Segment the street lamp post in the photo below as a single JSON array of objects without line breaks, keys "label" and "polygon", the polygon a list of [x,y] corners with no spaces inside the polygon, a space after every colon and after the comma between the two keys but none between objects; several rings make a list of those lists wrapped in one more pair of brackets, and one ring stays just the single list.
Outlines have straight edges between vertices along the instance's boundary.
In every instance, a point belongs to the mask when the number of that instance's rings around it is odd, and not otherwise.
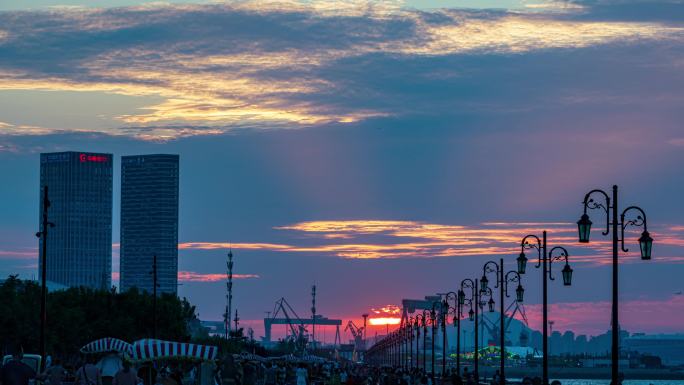
[{"label": "street lamp post", "polygon": [[420,352],[419,348],[421,333],[420,329],[421,327],[420,322],[421,318],[421,314],[418,314],[417,316],[416,314],[414,326],[416,334],[416,369],[418,369],[420,365]]},{"label": "street lamp post", "polygon": [[[485,304],[487,304],[489,312],[494,312],[494,308],[495,304],[493,298],[493,293],[490,287],[485,288],[481,286],[483,285],[480,282],[480,288],[478,291],[478,299],[477,306],[479,309],[480,313],[483,313]],[[484,346],[484,341],[482,340],[484,336],[484,331],[485,330],[480,330],[479,338],[480,338],[479,344]],[[483,321],[480,325],[482,329],[483,329],[484,325]],[[476,382],[478,381],[479,373],[476,377]],[[487,302],[487,297],[489,299]],[[479,357],[479,351],[478,354]]]},{"label": "street lamp post", "polygon": [[[488,284],[487,273],[496,273],[495,288],[499,288],[500,298],[500,384],[505,384],[505,324],[504,320],[505,316],[504,299],[509,297],[508,290],[508,282],[517,282],[518,286],[516,290],[516,299],[519,303],[523,301],[524,290],[521,284],[520,274],[516,271],[510,271],[504,274],[504,262],[501,258],[499,264],[493,261],[488,261],[483,268],[483,275],[480,281],[483,291],[488,289]],[[490,311],[493,311],[493,301],[490,297]],[[509,275],[514,275],[510,279]]]},{"label": "street lamp post", "polygon": [[41,296],[40,319],[40,350],[40,354],[43,359],[41,362],[45,363],[46,351],[46,342],[47,308],[47,284],[46,280],[47,268],[47,244],[48,228],[55,227],[54,223],[48,221],[48,209],[51,205],[48,196],[48,186],[43,186],[42,210],[41,231],[37,232],[36,236],[40,238],[42,243],[41,262]]},{"label": "street lamp post", "polygon": [[[618,187],[614,185],[612,191],[612,206],[610,196],[603,190],[595,189],[586,194],[583,203],[583,214],[578,223],[579,243],[588,243],[592,223],[587,214],[587,209],[603,209],[606,214],[606,230],[601,233],[605,236],[609,234],[612,226],[612,332],[611,361],[612,365],[611,376],[613,384],[617,384],[619,380],[619,327],[618,304],[619,299],[618,292],[618,257],[619,253],[618,242],[621,242],[621,248],[622,252],[628,252],[624,245],[625,230],[627,226],[643,227],[643,231],[638,241],[640,248],[642,260],[650,260],[653,240],[647,230],[646,214],[642,209],[636,206],[630,206],[623,210],[618,219]],[[637,211],[636,219],[625,221],[625,216],[631,211]],[[604,197],[606,202],[597,202],[591,197],[594,193]]]},{"label": "street lamp post", "polygon": [[403,343],[402,343],[404,350],[404,354],[403,367],[406,371],[410,367],[409,364],[409,358],[410,360],[409,351],[409,335],[408,333],[411,327],[405,324],[402,329],[402,339]]},{"label": "street lamp post", "polygon": [[[442,354],[442,375],[443,377],[446,369],[446,355],[447,351],[446,347],[447,343],[446,329],[447,323],[447,318],[450,311],[453,311],[454,317],[453,321],[454,325],[457,329],[457,346],[459,343],[459,333],[457,324],[461,321],[456,319],[460,317],[458,300],[459,296],[458,293],[451,291],[446,293],[443,293],[444,297],[444,301],[442,305],[442,331],[443,335]],[[448,300],[451,295],[454,300],[454,308],[450,307]],[[457,356],[457,361],[460,359]],[[457,354],[458,356],[458,347],[457,349]]]},{"label": "street lamp post", "polygon": [[[474,322],[474,368],[473,373],[476,384],[478,381],[479,370],[478,334],[478,319],[479,297],[478,279],[473,280],[466,278],[461,283],[461,288],[460,292],[462,295],[459,299],[459,303],[465,304],[464,303],[468,302],[470,306],[469,315],[469,319]],[[471,289],[471,294],[469,298],[466,298],[465,293],[466,289]]]},{"label": "street lamp post", "polygon": [[438,303],[433,301],[432,308],[430,312],[431,334],[431,373],[432,383],[435,384],[435,337],[437,326],[437,321],[435,305]]},{"label": "street lamp post", "polygon": [[417,344],[416,342],[417,349],[416,353],[418,361],[420,365],[420,359],[418,359],[420,355],[419,351],[419,344],[421,333],[421,327],[422,329],[422,368],[425,373],[427,371],[426,360],[426,349],[427,321],[427,311],[424,311],[416,316]]},{"label": "street lamp post", "polygon": [[401,330],[399,334],[401,337],[401,349],[403,353],[402,357],[401,358],[401,367],[405,370],[408,366],[406,362],[408,359],[408,348],[407,343],[408,339],[406,333],[406,325],[402,325],[400,330]]},{"label": "street lamp post", "polygon": [[449,305],[445,306],[442,302],[441,304],[440,319],[442,335],[442,348],[441,377],[444,378],[446,369],[446,353],[447,347],[446,328],[446,324],[447,320],[446,316],[449,310]]},{"label": "street lamp post", "polygon": [[[518,265],[518,273],[525,274],[527,259],[524,251],[527,249],[536,249],[538,253],[538,261],[535,267],[542,268],[543,298],[542,318],[543,328],[543,339],[542,343],[543,349],[543,375],[542,377],[543,385],[548,385],[549,378],[548,371],[548,285],[548,280],[554,280],[551,269],[553,261],[565,260],[565,266],[562,271],[564,286],[571,286],[572,274],[573,270],[569,267],[568,258],[569,254],[565,248],[558,246],[554,247],[547,254],[547,232],[543,230],[542,239],[534,235],[528,235],[521,240],[521,251],[520,255],[517,259]],[[553,254],[558,250],[558,255]],[[531,239],[537,242],[530,242]]]},{"label": "street lamp post", "polygon": [[427,373],[427,366],[426,357],[427,359],[426,353],[427,349],[426,348],[427,342],[426,338],[427,334],[427,325],[428,319],[427,317],[428,313],[425,309],[422,314],[423,339],[423,371]]},{"label": "street lamp post", "polygon": [[454,325],[457,331],[456,334],[456,366],[457,372],[459,376],[461,375],[460,354],[461,347],[460,326],[461,316],[462,312],[461,312],[463,304],[461,298],[465,296],[462,290],[459,288],[457,295],[456,307],[455,312],[454,321]]},{"label": "street lamp post", "polygon": [[413,326],[413,317],[411,316],[408,320],[408,325],[407,331],[409,338],[409,359],[408,364],[409,362],[408,368],[409,370],[414,367],[413,345],[413,337],[414,333]]}]

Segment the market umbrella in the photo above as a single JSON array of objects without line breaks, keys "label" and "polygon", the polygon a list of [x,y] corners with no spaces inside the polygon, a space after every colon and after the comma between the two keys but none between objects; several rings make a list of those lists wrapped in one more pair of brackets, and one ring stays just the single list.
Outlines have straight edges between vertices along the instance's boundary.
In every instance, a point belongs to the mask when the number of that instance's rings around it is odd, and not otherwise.
[{"label": "market umbrella", "polygon": [[83,353],[91,354],[96,353],[117,352],[127,354],[129,354],[131,348],[131,344],[121,340],[115,338],[105,337],[91,342],[83,346],[80,350]]},{"label": "market umbrella", "polygon": [[181,342],[167,341],[152,339],[143,339],[133,342],[130,352],[130,360],[139,361],[152,360],[168,358],[186,358],[200,360],[215,360],[218,353],[218,347]]}]

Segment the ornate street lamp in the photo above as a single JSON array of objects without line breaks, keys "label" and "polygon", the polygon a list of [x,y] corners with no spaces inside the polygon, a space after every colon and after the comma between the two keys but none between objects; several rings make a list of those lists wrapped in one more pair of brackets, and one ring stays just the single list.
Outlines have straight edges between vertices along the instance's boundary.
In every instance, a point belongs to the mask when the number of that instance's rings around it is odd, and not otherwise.
[{"label": "ornate street lamp", "polygon": [[[459,298],[459,302],[464,302],[460,305],[468,304],[470,308],[468,315],[470,321],[474,321],[474,369],[473,374],[477,383],[479,376],[479,362],[478,339],[478,311],[480,300],[479,295],[480,293],[478,280],[464,279],[461,283],[460,293],[463,293]],[[460,366],[460,347],[457,356],[457,369],[459,373],[461,373]],[[465,291],[470,290],[470,296],[466,297]],[[459,321],[458,332],[460,335],[460,323]]]},{"label": "ornate street lamp", "polygon": [[[651,258],[652,245],[653,241],[648,231],[644,230],[639,240],[641,255],[642,260],[650,260]],[[645,220],[644,225],[645,227]],[[623,237],[624,240],[624,234]]]},{"label": "ornate street lamp", "polygon": [[[619,326],[618,303],[619,299],[618,272],[618,258],[619,254],[618,243],[622,243],[620,249],[624,252],[629,252],[625,247],[625,230],[627,226],[643,227],[643,231],[639,241],[641,256],[642,260],[650,260],[653,240],[647,230],[646,214],[642,209],[636,206],[630,206],[623,210],[618,219],[618,187],[614,185],[612,191],[612,203],[609,194],[602,190],[595,189],[586,194],[583,203],[583,214],[578,222],[579,242],[588,243],[592,223],[587,213],[588,209],[600,209],[606,212],[606,230],[602,232],[603,236],[610,234],[612,224],[612,311],[611,324],[612,328],[611,359],[611,378],[613,383],[619,383]],[[626,215],[633,210],[638,214],[634,220],[625,220]],[[591,197],[595,194],[602,196],[601,200],[597,202]],[[620,228],[618,233],[618,225]]]},{"label": "ornate street lamp", "polygon": [[567,261],[562,271],[563,282],[565,286],[570,286],[572,281],[572,276],[573,270],[569,265]]},{"label": "ornate street lamp", "polygon": [[[501,383],[505,385],[505,330],[504,321],[505,315],[504,298],[509,297],[508,290],[508,282],[517,282],[516,298],[519,303],[523,301],[524,290],[521,284],[521,277],[518,271],[512,270],[504,274],[504,262],[501,258],[499,263],[492,261],[488,261],[483,268],[483,281],[488,273],[495,273],[496,277],[495,282],[495,288],[499,288],[500,300],[500,328],[499,332],[500,342],[500,370]],[[490,294],[489,307],[490,311],[494,312],[494,300]],[[518,266],[520,269],[520,262]]]},{"label": "ornate street lamp", "polygon": [[437,326],[437,321],[435,305],[442,302],[432,302],[432,308],[430,312],[431,334],[431,373],[432,383],[435,384],[435,337]]},{"label": "ornate street lamp", "polygon": [[524,288],[519,284],[516,290],[516,298],[517,302],[521,303],[523,302],[524,294]]},{"label": "ornate street lamp", "polygon": [[[555,280],[552,273],[552,264],[556,261],[565,260],[565,266],[562,271],[564,285],[567,286],[571,285],[572,272],[568,262],[568,253],[566,249],[558,246],[553,248],[547,253],[547,232],[543,231],[542,239],[534,235],[528,235],[521,240],[521,255],[524,255],[524,251],[528,249],[536,250],[538,255],[538,261],[534,268],[541,268],[543,288],[542,290],[543,304],[542,310],[543,334],[542,348],[543,346],[543,372],[542,381],[543,385],[548,385],[549,378],[548,377],[548,280]],[[522,303],[522,292],[518,301]]]},{"label": "ornate street lamp", "polygon": [[429,313],[427,310],[423,310],[422,315],[423,340],[423,369],[425,373],[427,370],[427,360],[426,362],[427,354],[426,356],[427,346],[426,348],[427,341],[426,336],[427,338],[427,326],[429,321],[427,317],[428,317]]},{"label": "ornate street lamp", "polygon": [[[421,328],[425,331],[425,311],[421,314],[416,315],[416,320],[415,324],[416,332],[416,355],[417,367],[421,366],[420,365],[420,346]],[[424,371],[426,366],[425,353],[425,333],[423,333],[423,369]]]},{"label": "ornate street lamp", "polygon": [[[442,305],[442,376],[444,376],[446,370],[447,338],[446,332],[447,322],[447,317],[451,312],[454,316],[453,321],[454,327],[457,329],[456,342],[458,348],[460,344],[460,338],[458,328],[460,321],[461,314],[460,313],[460,289],[458,293],[452,291],[442,294],[445,296]],[[449,298],[453,296],[454,303],[454,307],[449,306]],[[457,356],[459,349],[457,348]]]},{"label": "ornate street lamp", "polygon": [[589,217],[585,212],[577,223],[578,226],[579,240],[580,243],[589,243],[590,233],[592,222]]},{"label": "ornate street lamp", "polygon": [[521,252],[516,260],[517,262],[517,270],[519,274],[525,274],[526,269],[527,259],[525,254],[523,250]]}]

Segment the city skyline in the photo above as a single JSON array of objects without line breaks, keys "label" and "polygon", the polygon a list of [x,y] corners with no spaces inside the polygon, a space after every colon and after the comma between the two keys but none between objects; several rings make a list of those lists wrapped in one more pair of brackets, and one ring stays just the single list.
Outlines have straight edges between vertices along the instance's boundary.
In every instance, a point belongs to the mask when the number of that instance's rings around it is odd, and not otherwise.
[{"label": "city skyline", "polygon": [[[484,261],[501,258],[513,269],[523,235],[549,230],[549,244],[567,247],[574,272],[572,287],[566,288],[557,280],[548,287],[554,329],[596,336],[610,329],[610,239],[599,235],[605,219],[595,213],[591,245],[578,244],[576,222],[582,213],[582,199],[588,190],[620,185],[621,205],[637,204],[646,210],[654,243],[652,261],[639,262],[638,232],[627,232],[628,253],[620,258],[621,325],[630,332],[679,333],[684,312],[684,178],[684,96],[682,4],[657,0],[652,8],[635,1],[508,1],[468,2],[306,1],[172,2],[165,4],[131,0],[78,1],[34,0],[0,4],[0,173],[7,188],[0,189],[0,275],[38,276],[37,224],[40,153],[81,149],[113,155],[112,272],[117,282],[119,268],[121,156],[162,153],[179,155],[178,294],[196,304],[201,319],[220,320],[225,308],[225,255],[232,246],[234,261],[234,305],[245,325],[257,322],[284,296],[302,316],[309,316],[311,284],[318,286],[317,312],[331,318],[360,320],[363,313],[455,288],[462,279],[481,276]],[[541,276],[533,268],[524,278],[529,322],[541,328]]]}]

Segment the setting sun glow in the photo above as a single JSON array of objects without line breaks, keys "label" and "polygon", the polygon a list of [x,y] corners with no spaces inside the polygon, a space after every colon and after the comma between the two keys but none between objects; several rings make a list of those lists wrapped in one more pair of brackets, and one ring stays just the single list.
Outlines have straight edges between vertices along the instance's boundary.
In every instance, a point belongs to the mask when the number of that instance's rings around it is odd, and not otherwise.
[{"label": "setting sun glow", "polygon": [[394,317],[383,317],[379,318],[369,318],[369,324],[374,326],[387,325],[396,325],[400,324],[401,320],[400,318]]}]

